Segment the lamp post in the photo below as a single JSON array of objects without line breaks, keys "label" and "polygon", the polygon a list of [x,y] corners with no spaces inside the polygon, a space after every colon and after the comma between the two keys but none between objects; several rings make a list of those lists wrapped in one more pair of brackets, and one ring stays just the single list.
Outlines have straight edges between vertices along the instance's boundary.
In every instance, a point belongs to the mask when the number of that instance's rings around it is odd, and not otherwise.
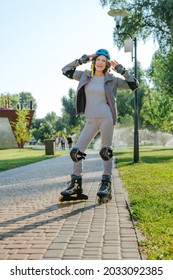
[{"label": "lamp post", "polygon": [[[115,22],[118,33],[118,35],[125,34],[129,35],[133,42],[134,51],[133,49],[132,52],[132,61],[134,61],[134,73],[136,80],[138,75],[137,70],[137,41],[136,37],[134,38],[132,38],[131,34],[127,33],[119,33],[120,28],[121,24],[122,18],[123,17],[128,15],[128,12],[126,10],[118,9],[114,9],[113,5],[108,13],[108,15],[114,17]],[[134,161],[135,163],[139,161],[139,138],[138,119],[138,92],[137,88],[134,92]]]}]

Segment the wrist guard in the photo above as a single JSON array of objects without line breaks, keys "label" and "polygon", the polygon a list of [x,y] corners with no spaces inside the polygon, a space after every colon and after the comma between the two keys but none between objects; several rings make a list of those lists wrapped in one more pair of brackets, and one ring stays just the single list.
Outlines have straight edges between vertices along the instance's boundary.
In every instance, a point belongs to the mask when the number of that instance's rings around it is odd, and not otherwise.
[{"label": "wrist guard", "polygon": [[124,75],[125,74],[127,70],[126,69],[123,65],[119,64],[115,66],[115,68],[116,72],[122,75]]},{"label": "wrist guard", "polygon": [[85,54],[79,59],[78,60],[79,65],[83,65],[81,64],[86,63],[89,61],[89,57]]}]

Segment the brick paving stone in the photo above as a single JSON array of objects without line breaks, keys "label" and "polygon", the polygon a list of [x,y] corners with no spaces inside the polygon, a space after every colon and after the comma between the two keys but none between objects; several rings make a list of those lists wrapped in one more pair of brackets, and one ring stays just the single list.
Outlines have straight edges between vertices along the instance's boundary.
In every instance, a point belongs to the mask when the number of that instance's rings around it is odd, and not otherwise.
[{"label": "brick paving stone", "polygon": [[67,242],[68,243],[70,239],[70,236],[61,236],[60,235],[56,236],[56,238],[54,240],[54,242]]},{"label": "brick paving stone", "polygon": [[27,248],[31,246],[26,243],[22,243],[22,244],[17,243],[17,244],[12,243],[5,246],[7,247],[4,248],[9,249],[16,249],[14,248],[19,249],[29,249]]},{"label": "brick paving stone", "polygon": [[0,173],[0,179],[1,183],[0,190],[1,194],[0,201],[0,259],[13,260],[30,260],[39,259],[66,260],[70,259],[73,260],[100,259],[104,260],[137,259],[141,259],[138,247],[137,235],[130,217],[127,207],[127,203],[126,194],[119,178],[117,169],[113,167],[112,200],[107,204],[99,205],[97,201],[97,192],[102,174],[102,163],[98,151],[87,151],[87,156],[84,164],[83,187],[84,192],[89,196],[88,200],[81,203],[64,204],[60,205],[58,202],[59,193],[65,188],[70,177],[72,165],[69,155],[55,158],[6,171]]},{"label": "brick paving stone", "polygon": [[85,246],[85,248],[102,248],[103,246],[103,242],[98,243],[100,242],[91,243],[87,242]]},{"label": "brick paving stone", "polygon": [[37,243],[39,244],[34,244],[29,247],[32,249],[48,249],[49,245],[50,244],[42,243]]},{"label": "brick paving stone", "polygon": [[43,259],[44,259],[51,258],[49,259],[58,258],[62,258],[64,251],[65,250],[59,250],[55,249],[57,250],[48,250],[44,255]]},{"label": "brick paving stone", "polygon": [[101,242],[103,240],[103,236],[98,236],[100,237],[96,236],[91,236],[93,237],[89,237],[87,241],[89,243],[94,243]]},{"label": "brick paving stone", "polygon": [[107,246],[107,245],[103,247],[103,251],[104,255],[105,253],[109,254],[113,253],[112,254],[116,252],[117,253],[118,251],[119,255],[121,253],[120,248],[119,246]]},{"label": "brick paving stone", "polygon": [[85,245],[84,243],[69,243],[67,247],[67,248],[71,249],[74,248],[78,249],[82,249],[86,246]]},{"label": "brick paving stone", "polygon": [[107,254],[103,254],[102,257],[103,260],[121,260],[122,258],[120,254],[118,253],[111,253],[109,254],[108,252]]},{"label": "brick paving stone", "polygon": [[15,253],[17,254],[8,255],[7,258],[9,260],[27,260],[29,256],[27,254],[23,254]]},{"label": "brick paving stone", "polygon": [[50,250],[54,250],[59,249],[57,250],[63,249],[63,250],[67,247],[68,243],[61,243],[57,242],[59,243],[55,242],[52,242],[50,246],[49,247]]},{"label": "brick paving stone", "polygon": [[42,254],[29,254],[27,258],[27,260],[42,260],[43,257]]},{"label": "brick paving stone", "polygon": [[134,241],[128,241],[130,242],[124,241],[126,242],[121,242],[121,247],[124,248],[138,248],[138,244],[137,244],[136,240],[132,240]]},{"label": "brick paving stone", "polygon": [[77,249],[73,248],[67,248],[64,253],[64,256],[70,256],[68,257],[73,256],[82,256],[83,250],[84,249],[76,248]]}]

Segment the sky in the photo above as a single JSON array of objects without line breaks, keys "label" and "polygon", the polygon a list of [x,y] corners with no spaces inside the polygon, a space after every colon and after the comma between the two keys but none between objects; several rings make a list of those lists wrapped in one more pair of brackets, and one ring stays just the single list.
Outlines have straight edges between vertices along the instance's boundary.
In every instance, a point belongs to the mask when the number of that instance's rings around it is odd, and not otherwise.
[{"label": "sky", "polygon": [[[45,117],[47,113],[54,112],[60,117],[62,107],[61,98],[64,96],[68,97],[68,92],[70,88],[77,89],[77,82],[69,79],[62,75],[62,67],[77,58],[79,58],[84,54],[91,54],[102,48],[109,50],[112,59],[116,60],[127,68],[134,66],[131,57],[131,53],[125,53],[123,49],[119,51],[113,41],[113,30],[115,26],[114,19],[107,14],[109,7],[102,8],[98,0],[4,0],[0,0],[0,36],[1,40],[0,47],[0,94],[8,93],[13,94],[23,92],[30,92],[35,99],[38,105],[36,113],[36,118],[41,118]],[[155,44],[150,40],[144,44],[138,41],[137,54],[137,58],[140,63],[142,68],[146,69],[151,63],[152,56],[156,49]],[[82,69],[90,69],[90,63],[79,67]]]}]

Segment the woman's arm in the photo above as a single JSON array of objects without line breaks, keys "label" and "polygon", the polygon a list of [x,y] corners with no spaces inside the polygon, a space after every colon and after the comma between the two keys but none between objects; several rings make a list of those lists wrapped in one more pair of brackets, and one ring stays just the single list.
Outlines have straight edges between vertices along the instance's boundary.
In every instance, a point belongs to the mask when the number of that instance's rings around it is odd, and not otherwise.
[{"label": "woman's arm", "polygon": [[[115,60],[111,61],[111,68],[118,73],[122,75],[125,79],[127,83],[129,88],[133,90],[137,89],[139,84],[136,78],[129,74],[125,67],[117,62],[118,61]],[[121,88],[121,83],[119,83],[120,85]]]},{"label": "woman's arm", "polygon": [[86,55],[84,54],[81,58],[77,59],[63,67],[62,69],[62,73],[66,76],[71,79],[74,79],[79,80],[83,72],[84,71],[76,71],[76,67],[80,66],[81,65],[91,61],[93,55]]}]

